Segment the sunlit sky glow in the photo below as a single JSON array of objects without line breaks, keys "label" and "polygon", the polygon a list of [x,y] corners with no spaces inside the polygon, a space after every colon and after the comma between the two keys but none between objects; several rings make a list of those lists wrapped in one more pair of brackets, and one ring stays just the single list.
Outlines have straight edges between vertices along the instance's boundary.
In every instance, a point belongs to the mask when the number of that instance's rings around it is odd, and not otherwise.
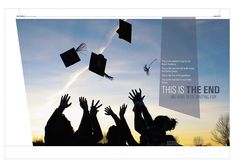
[{"label": "sunlit sky glow", "polygon": [[[78,20],[74,19],[17,19],[17,24],[26,91],[30,116],[32,133],[33,137],[44,136],[44,128],[48,119],[55,109],[59,106],[60,97],[65,93],[70,93],[72,105],[63,112],[71,122],[74,130],[77,130],[82,116],[82,109],[80,108],[78,99],[81,95],[87,98],[90,106],[92,99],[100,100],[103,104],[98,114],[98,118],[104,134],[114,122],[111,117],[104,114],[104,108],[110,105],[117,114],[119,107],[124,103],[128,104],[126,115],[127,121],[137,141],[139,141],[138,133],[134,129],[134,115],[132,111],[133,103],[128,98],[128,93],[131,89],[140,88],[146,96],[145,103],[154,119],[157,115],[167,115],[173,118],[177,118],[179,123],[174,131],[170,132],[178,138],[181,144],[186,145],[192,145],[193,138],[200,135],[206,143],[216,144],[211,139],[210,131],[214,128],[219,117],[229,112],[229,20],[197,20],[197,36],[199,79],[200,85],[217,85],[221,87],[221,92],[215,100],[200,100],[201,119],[199,119],[158,106],[159,86],[159,61],[153,64],[149,76],[144,73],[143,66],[156,58],[160,61],[161,47],[161,19],[147,20],[149,19],[128,20],[132,25],[132,44],[118,38],[115,30],[120,20],[112,19],[101,20],[95,19],[82,19]],[[107,60],[106,73],[114,77],[113,81],[101,77],[87,70],[91,52],[100,53],[101,51]],[[79,56],[82,61],[66,69],[59,55],[72,47],[76,47],[83,42],[87,44],[88,50]]]}]

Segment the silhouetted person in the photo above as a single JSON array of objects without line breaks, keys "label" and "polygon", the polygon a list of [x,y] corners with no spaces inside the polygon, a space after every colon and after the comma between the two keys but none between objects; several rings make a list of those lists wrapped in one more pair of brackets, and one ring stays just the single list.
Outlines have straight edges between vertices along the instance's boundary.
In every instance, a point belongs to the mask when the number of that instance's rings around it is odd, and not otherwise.
[{"label": "silhouetted person", "polygon": [[128,105],[123,104],[120,108],[120,113],[119,111],[120,120],[118,117],[112,110],[110,106],[105,108],[106,115],[110,115],[114,119],[116,126],[114,125],[109,128],[107,135],[107,139],[108,143],[106,144],[113,146],[123,146],[127,144],[128,142],[128,145],[137,145],[137,143],[134,139],[132,135],[128,125],[126,121],[124,116],[127,106]]},{"label": "silhouetted person", "polygon": [[177,121],[166,116],[158,116],[153,120],[144,103],[143,100],[145,96],[142,96],[142,92],[139,88],[139,92],[136,90],[132,90],[132,92],[129,92],[129,98],[133,101],[134,105],[133,111],[134,111],[135,116],[134,120],[135,124],[135,130],[139,133],[141,134],[140,139],[141,146],[142,145],[172,145],[172,143],[177,143],[174,137],[170,135],[166,135],[166,131],[174,129],[176,125]]},{"label": "silhouetted person", "polygon": [[57,108],[49,119],[45,128],[45,138],[44,136],[45,141],[45,145],[50,146],[64,146],[73,145],[73,134],[74,132],[72,127],[70,123],[63,113],[64,110],[72,104],[70,103],[68,103],[70,98],[70,95],[69,97],[67,93],[66,95],[62,96],[61,99],[59,107]]},{"label": "silhouetted person", "polygon": [[102,104],[99,105],[99,100],[94,106],[94,100],[92,100],[92,103],[90,111],[88,110],[88,106],[86,98],[82,97],[79,98],[81,108],[83,109],[83,116],[80,125],[78,129],[75,133],[74,135],[75,145],[87,145],[85,146],[93,145],[97,145],[97,144],[103,137],[102,133],[97,117],[98,108],[102,106]]},{"label": "silhouetted person", "polygon": [[112,116],[113,120],[114,119],[116,126],[114,125],[110,127],[107,133],[107,142],[108,140],[107,144],[113,146],[119,146],[126,145],[126,142],[124,134],[122,132],[122,128],[121,121],[118,117],[112,110],[110,106],[105,108],[105,114],[108,115]]},{"label": "silhouetted person", "polygon": [[120,128],[118,126],[112,125],[109,129],[107,133],[107,145],[112,146],[125,146],[126,144],[126,143]]},{"label": "silhouetted person", "polygon": [[148,136],[147,141],[148,141],[147,145],[174,145],[174,142],[176,146],[176,141],[174,137],[171,135],[166,135],[166,131],[172,130],[175,128],[176,124],[177,123],[175,119],[170,119],[169,117],[165,116],[158,116],[154,119],[153,124],[153,126],[148,129]]}]

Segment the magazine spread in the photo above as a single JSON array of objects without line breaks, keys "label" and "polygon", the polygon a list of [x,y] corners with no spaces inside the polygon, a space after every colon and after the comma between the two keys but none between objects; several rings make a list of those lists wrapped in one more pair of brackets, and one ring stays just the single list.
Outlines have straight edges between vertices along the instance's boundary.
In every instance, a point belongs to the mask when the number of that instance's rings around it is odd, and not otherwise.
[{"label": "magazine spread", "polygon": [[109,18],[92,18],[46,19],[16,17],[16,21],[27,102],[29,113],[33,146],[144,146],[230,146],[229,97],[229,35],[230,20],[219,18],[173,17],[151,18]]}]

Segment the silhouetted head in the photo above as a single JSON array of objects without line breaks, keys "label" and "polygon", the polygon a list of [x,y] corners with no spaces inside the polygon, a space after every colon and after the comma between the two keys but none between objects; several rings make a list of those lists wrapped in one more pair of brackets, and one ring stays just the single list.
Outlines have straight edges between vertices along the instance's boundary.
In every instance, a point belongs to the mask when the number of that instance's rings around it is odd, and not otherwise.
[{"label": "silhouetted head", "polygon": [[154,120],[154,127],[159,130],[164,131],[166,131],[175,129],[175,127],[177,123],[178,122],[174,119],[170,119],[169,117],[165,116],[157,116]]},{"label": "silhouetted head", "polygon": [[125,145],[126,143],[125,144],[125,139],[123,138],[123,134],[122,134],[120,129],[116,126],[114,126],[114,125],[110,127],[107,134],[108,145],[116,146]]},{"label": "silhouetted head", "polygon": [[72,145],[73,143],[73,134],[74,132],[69,120],[62,114],[63,115],[59,116],[55,119],[50,119],[47,123],[46,127],[45,128],[45,144],[48,145],[54,145],[58,146],[63,145]]}]

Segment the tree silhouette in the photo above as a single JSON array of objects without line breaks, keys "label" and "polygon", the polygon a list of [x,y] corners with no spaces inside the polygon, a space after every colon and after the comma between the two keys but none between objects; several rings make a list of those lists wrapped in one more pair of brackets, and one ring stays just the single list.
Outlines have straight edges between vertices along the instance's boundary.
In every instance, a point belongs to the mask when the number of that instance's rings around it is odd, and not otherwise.
[{"label": "tree silhouette", "polygon": [[221,144],[225,146],[230,146],[230,124],[229,115],[227,114],[223,116],[219,116],[221,117],[219,118],[215,128],[211,133],[212,135],[212,140],[216,142],[217,143]]},{"label": "tree silhouette", "polygon": [[195,146],[203,146],[204,142],[203,138],[199,136],[193,138],[193,142]]}]

